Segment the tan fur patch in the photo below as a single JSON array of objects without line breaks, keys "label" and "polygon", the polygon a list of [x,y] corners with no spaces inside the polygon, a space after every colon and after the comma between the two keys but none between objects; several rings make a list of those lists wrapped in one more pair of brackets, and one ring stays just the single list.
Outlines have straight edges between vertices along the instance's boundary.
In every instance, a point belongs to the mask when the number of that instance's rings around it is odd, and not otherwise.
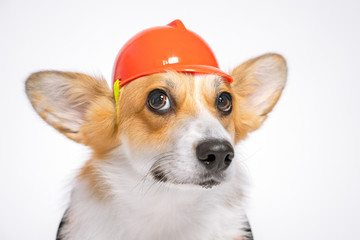
[{"label": "tan fur patch", "polygon": [[101,97],[96,100],[89,108],[85,117],[85,121],[80,130],[81,141],[86,145],[90,146],[94,151],[95,157],[100,158],[109,151],[114,148],[120,144],[119,139],[118,123],[117,122],[114,105],[112,99]]},{"label": "tan fur patch", "polygon": [[110,187],[106,182],[101,176],[99,172],[99,164],[100,166],[102,160],[98,158],[93,158],[89,160],[88,160],[84,166],[82,168],[78,176],[78,178],[82,179],[86,179],[86,180],[89,185],[89,189],[93,192],[91,192],[96,198],[100,200],[104,200],[112,197],[110,190]]}]

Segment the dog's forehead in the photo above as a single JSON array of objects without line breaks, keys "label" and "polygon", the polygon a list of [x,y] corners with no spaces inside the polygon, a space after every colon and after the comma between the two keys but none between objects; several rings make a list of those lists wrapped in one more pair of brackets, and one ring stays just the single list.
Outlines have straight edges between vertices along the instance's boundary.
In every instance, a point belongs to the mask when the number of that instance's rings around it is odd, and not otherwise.
[{"label": "dog's forehead", "polygon": [[185,89],[189,92],[204,90],[210,90],[218,92],[223,89],[227,90],[230,89],[230,85],[225,79],[220,76],[211,74],[193,74],[170,71],[163,73],[158,73],[141,77],[127,85],[124,86],[132,91],[136,89],[143,92],[150,89],[160,88],[164,88],[173,91]]},{"label": "dog's forehead", "polygon": [[216,75],[208,74],[190,74],[174,72],[168,72],[166,73],[157,74],[158,79],[157,83],[170,90],[171,93],[176,95],[176,92],[182,92],[182,94],[186,94],[195,97],[199,97],[204,94],[208,95],[212,95],[217,93],[223,90],[229,90],[230,88],[229,83],[225,81],[222,77]]},{"label": "dog's forehead", "polygon": [[192,86],[193,84],[200,83],[206,85],[208,85],[215,89],[216,89],[220,88],[222,84],[225,84],[223,78],[219,76],[211,74],[192,74],[186,73],[172,72],[168,72],[166,73],[160,74],[164,80],[166,84],[170,84],[169,85],[174,87],[177,85],[188,85]]}]

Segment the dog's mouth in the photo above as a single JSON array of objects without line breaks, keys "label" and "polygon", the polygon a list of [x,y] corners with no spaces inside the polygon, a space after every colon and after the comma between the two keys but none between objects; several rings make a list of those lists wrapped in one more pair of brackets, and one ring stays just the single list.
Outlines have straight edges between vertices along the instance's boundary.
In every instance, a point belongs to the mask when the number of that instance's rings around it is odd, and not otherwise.
[{"label": "dog's mouth", "polygon": [[211,179],[200,183],[199,185],[203,187],[204,188],[211,188],[215,186],[220,184],[220,181],[218,181],[214,179]]},{"label": "dog's mouth", "polygon": [[224,179],[224,175],[222,174],[211,174],[213,175],[206,174],[198,179],[190,180],[179,180],[175,178],[173,178],[160,169],[155,169],[151,171],[154,180],[161,183],[168,183],[178,185],[182,185],[186,184],[197,185],[202,187],[208,189],[221,184],[221,183]]},{"label": "dog's mouth", "polygon": [[164,172],[159,169],[153,169],[155,170],[151,170],[153,171],[151,172],[154,179],[159,182],[167,182],[168,180],[168,178]]}]

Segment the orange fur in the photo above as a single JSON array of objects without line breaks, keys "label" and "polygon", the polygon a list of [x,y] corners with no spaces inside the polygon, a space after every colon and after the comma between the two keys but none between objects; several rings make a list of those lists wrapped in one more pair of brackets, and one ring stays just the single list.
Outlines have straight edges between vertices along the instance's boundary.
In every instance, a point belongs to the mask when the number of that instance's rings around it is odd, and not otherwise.
[{"label": "orange fur", "polygon": [[101,176],[99,172],[99,164],[101,164],[102,159],[97,157],[98,158],[94,157],[89,160],[86,163],[82,168],[78,176],[79,179],[85,179],[87,180],[87,184],[89,184],[89,190],[92,190],[91,194],[99,200],[104,200],[112,197],[110,191],[110,187],[106,182]]},{"label": "orange fur", "polygon": [[101,155],[105,154],[112,149],[120,144],[119,141],[119,136],[118,125],[112,96],[107,98],[103,97],[96,100],[89,108],[85,117],[85,121],[83,125],[80,130],[81,141],[86,145],[91,147],[94,151],[95,157],[101,158]]},{"label": "orange fur", "polygon": [[[147,146],[156,147],[154,146],[161,147],[162,143],[166,143],[168,134],[174,127],[178,119],[184,118],[185,116],[194,114],[196,110],[193,106],[188,98],[191,95],[187,93],[188,89],[189,81],[186,81],[189,76],[184,76],[185,79],[179,78],[179,74],[175,74],[177,77],[169,79],[164,78],[162,74],[157,74],[140,78],[121,88],[119,113],[120,117],[120,132],[121,132],[127,135],[131,145],[136,149],[142,148]],[[176,104],[176,115],[174,112],[170,112],[163,115],[158,115],[150,111],[146,105],[147,96],[151,90],[159,88],[169,92]],[[131,107],[123,104],[123,102],[132,103]]]}]

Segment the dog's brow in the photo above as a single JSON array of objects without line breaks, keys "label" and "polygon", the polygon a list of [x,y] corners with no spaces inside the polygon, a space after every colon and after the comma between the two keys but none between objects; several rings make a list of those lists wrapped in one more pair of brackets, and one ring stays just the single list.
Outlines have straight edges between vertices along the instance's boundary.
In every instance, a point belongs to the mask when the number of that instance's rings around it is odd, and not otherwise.
[{"label": "dog's brow", "polygon": [[165,83],[169,89],[171,89],[175,88],[175,86],[174,82],[169,79],[165,79]]},{"label": "dog's brow", "polygon": [[214,86],[214,90],[215,88],[217,92],[221,89],[221,85],[224,83],[224,79],[220,77],[216,77],[214,81],[213,82]]}]

